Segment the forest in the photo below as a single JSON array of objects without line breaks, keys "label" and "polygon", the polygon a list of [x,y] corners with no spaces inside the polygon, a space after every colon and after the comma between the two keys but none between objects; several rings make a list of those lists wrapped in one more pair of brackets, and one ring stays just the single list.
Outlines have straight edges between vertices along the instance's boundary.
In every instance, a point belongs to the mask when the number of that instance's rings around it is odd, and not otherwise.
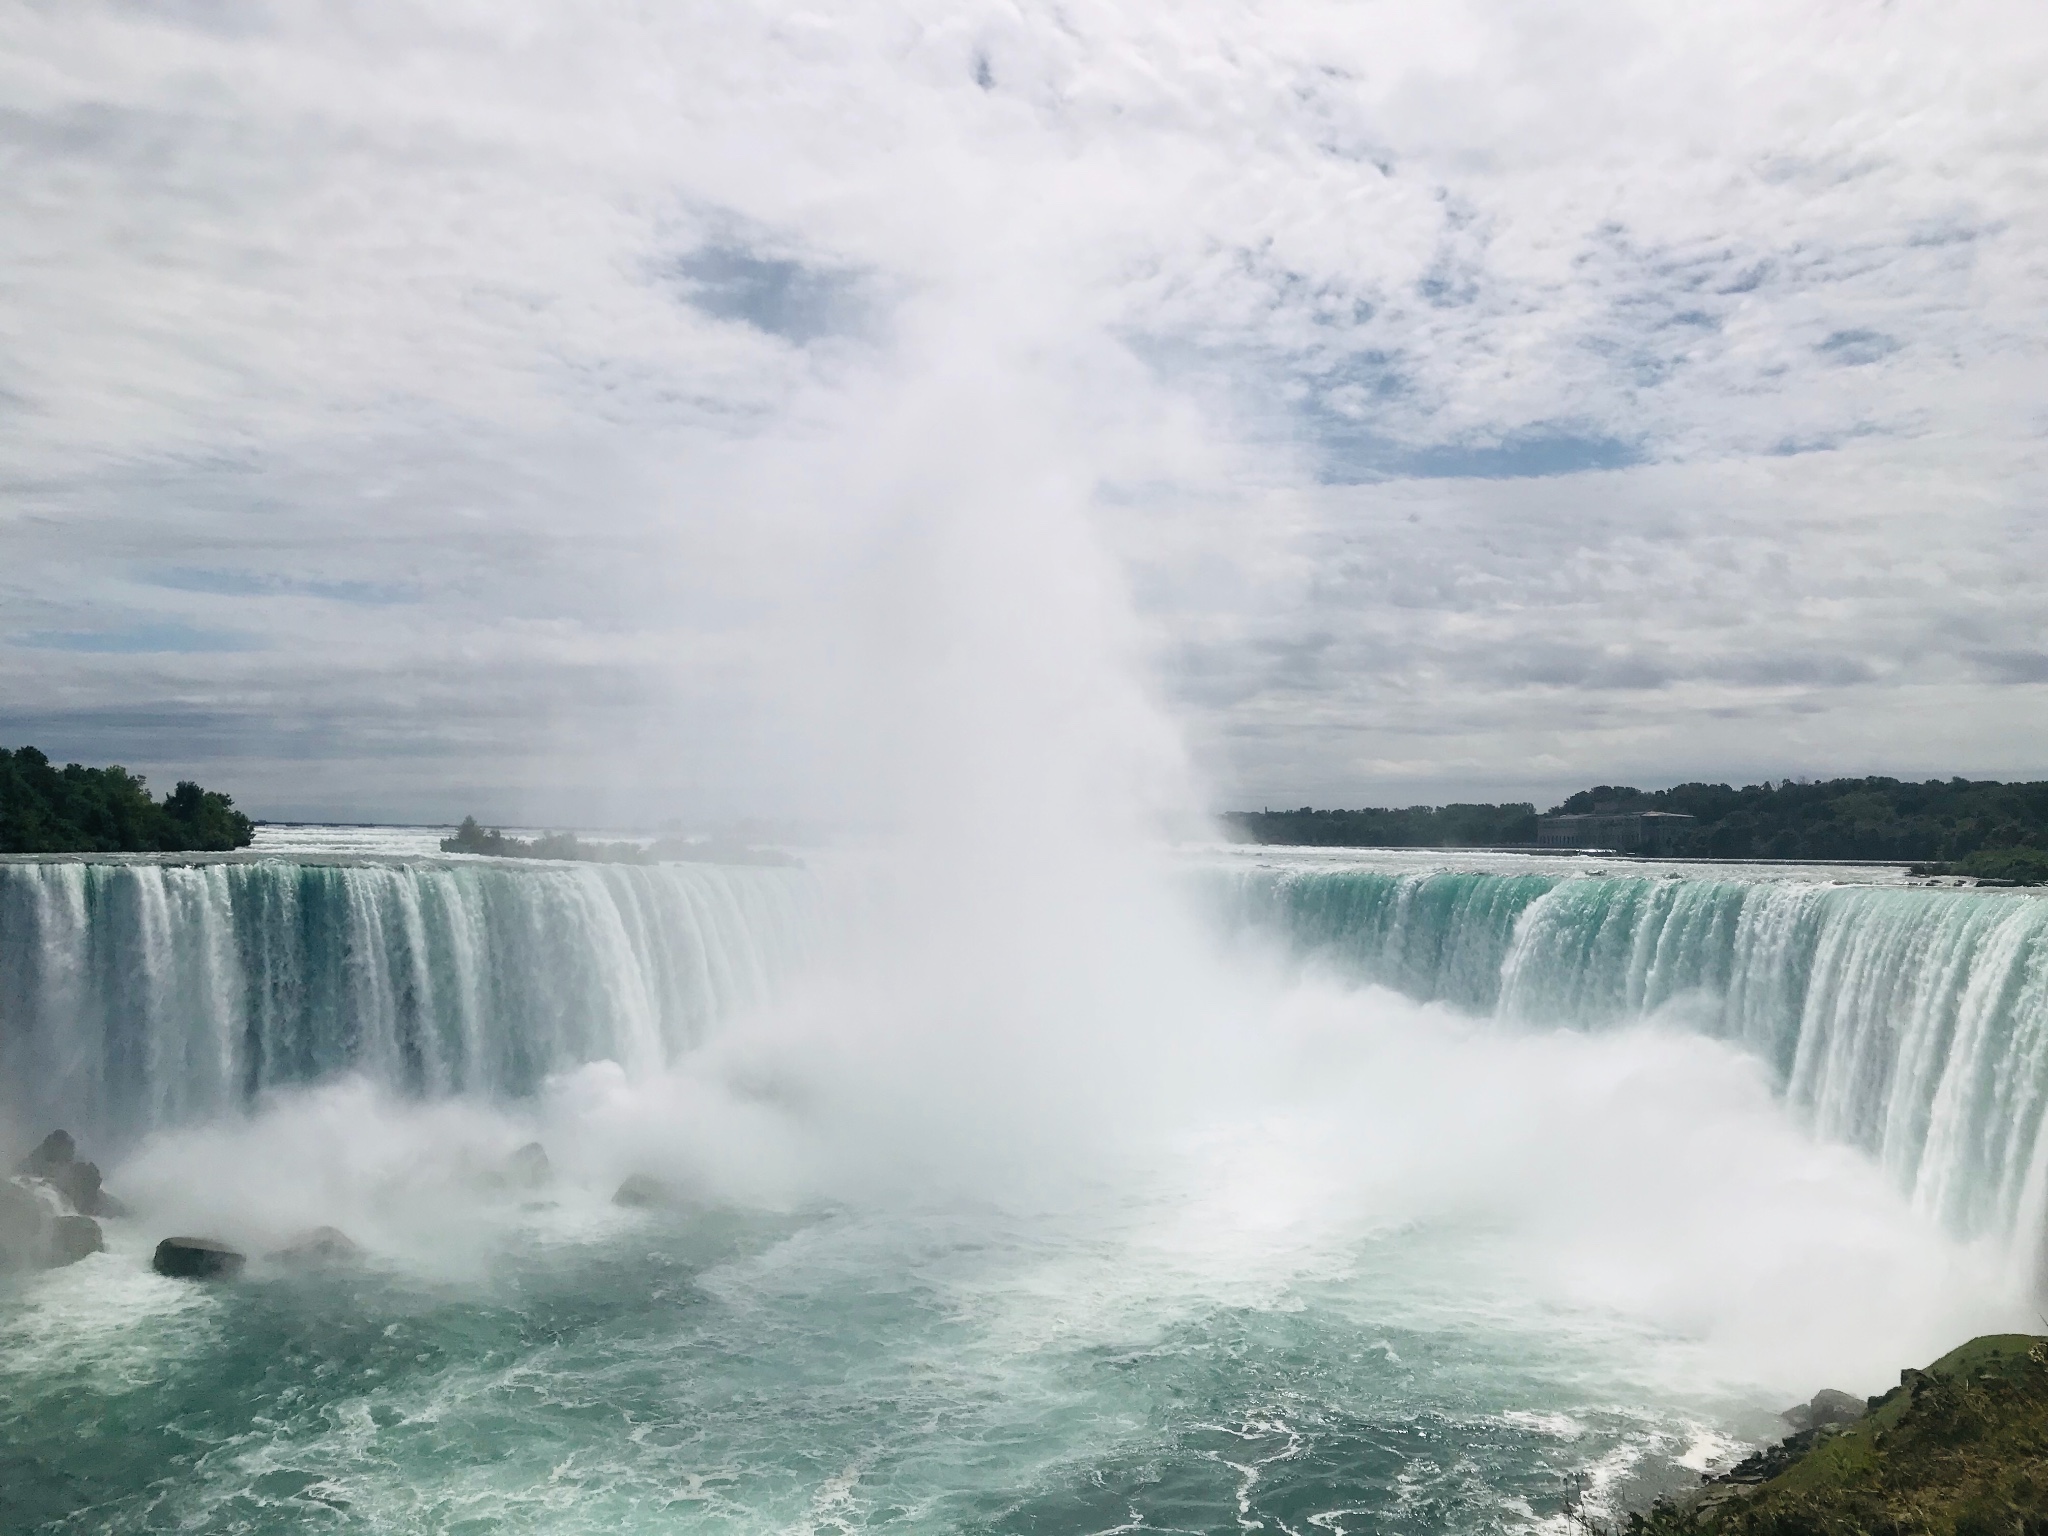
[{"label": "forest", "polygon": [[11,751],[0,747],[0,853],[88,853],[225,851],[249,845],[253,836],[253,822],[233,807],[232,797],[183,780],[159,801],[150,795],[144,778],[118,765],[93,769],[74,763],[57,769],[37,748],[26,746]]},{"label": "forest", "polygon": [[[1809,783],[1790,780],[1735,788],[1726,784],[1688,783],[1655,791],[1606,784],[1572,794],[1548,814],[1657,811],[1691,815],[1696,824],[1675,851],[1681,856],[1727,859],[1879,860],[2031,883],[2048,875],[2048,782],[2009,783],[1957,778],[1915,781],[1865,776]],[[1532,803],[1380,809],[1233,813],[1224,819],[1238,836],[1255,843],[1327,846],[1440,848],[1533,845],[1538,818]]]},{"label": "forest", "polygon": [[647,844],[627,842],[587,842],[568,832],[553,831],[525,840],[479,823],[474,816],[466,816],[453,835],[439,841],[442,852],[505,858],[524,858],[586,862],[642,864],[693,862],[801,867],[801,861],[782,850],[745,844],[727,839],[693,840],[670,838]]}]

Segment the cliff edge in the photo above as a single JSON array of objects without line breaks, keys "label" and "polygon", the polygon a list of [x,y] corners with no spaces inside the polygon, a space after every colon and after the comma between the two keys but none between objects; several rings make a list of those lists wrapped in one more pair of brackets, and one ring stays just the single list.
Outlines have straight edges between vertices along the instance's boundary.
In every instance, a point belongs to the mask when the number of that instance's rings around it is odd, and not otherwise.
[{"label": "cliff edge", "polygon": [[2048,1339],[2025,1335],[1989,1335],[1973,1340],[1921,1370],[1904,1370],[1900,1386],[1869,1402],[1868,1412],[1854,1422],[1805,1431],[1692,1494],[1627,1518],[1628,1536],[2022,1536],[2048,1536]]}]

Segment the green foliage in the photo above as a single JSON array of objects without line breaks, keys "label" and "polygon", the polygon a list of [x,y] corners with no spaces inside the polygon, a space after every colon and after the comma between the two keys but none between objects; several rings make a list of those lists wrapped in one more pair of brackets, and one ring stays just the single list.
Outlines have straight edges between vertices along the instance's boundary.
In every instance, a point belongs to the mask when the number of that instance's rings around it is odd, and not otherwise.
[{"label": "green foliage", "polygon": [[0,749],[0,853],[35,853],[227,851],[250,843],[254,827],[227,796],[184,780],[160,803],[150,798],[144,778],[117,766],[93,770],[74,763],[58,770],[35,748]]},{"label": "green foliage", "polygon": [[[1811,784],[1767,783],[1737,789],[1725,784],[1687,783],[1656,792],[1606,784],[1571,795],[1552,814],[1654,811],[1691,815],[1696,825],[1670,852],[1683,856],[1727,858],[1847,859],[1953,862],[1957,872],[2031,884],[2048,882],[2048,782],[2016,783],[1954,779],[1914,783],[1875,776]],[[1509,804],[1387,810],[1238,813],[1225,818],[1252,842],[1334,846],[1431,847],[1484,846],[1535,842],[1537,817],[1529,804]]]},{"label": "green foliage", "polygon": [[2048,1536],[2048,1342],[2021,1334],[1980,1337],[1922,1371],[1904,1371],[1901,1386],[1875,1401],[1867,1418],[1816,1440],[1786,1468],[1752,1489],[1722,1485],[1628,1518],[1628,1536],[1866,1536],[1870,1533],[1913,1533],[1917,1536]]},{"label": "green foliage", "polygon": [[1981,849],[1948,866],[1928,872],[1959,873],[1985,880],[2030,886],[2048,885],[2048,850],[2036,847],[2003,847]]},{"label": "green foliage", "polygon": [[609,842],[584,842],[569,832],[550,832],[530,841],[506,835],[502,830],[483,828],[473,816],[466,816],[453,836],[440,841],[442,852],[499,857],[618,863],[703,862],[800,867],[800,861],[782,851],[730,843],[667,840],[650,845]]},{"label": "green foliage", "polygon": [[507,835],[502,830],[483,828],[473,816],[466,816],[453,836],[440,841],[441,851],[511,858],[529,858],[597,862],[645,862],[649,850],[635,844],[609,843],[584,843],[571,833],[550,832],[529,841]]},{"label": "green foliage", "polygon": [[1573,796],[1560,810],[1590,809],[1595,801],[1621,800],[1624,808],[1691,814],[1698,820],[1688,852],[1703,856],[1918,861],[1963,859],[1980,851],[2024,847],[2048,850],[2048,782],[2008,784],[1955,778],[1913,782],[1871,777],[1804,784],[1753,785],[1742,788],[1694,783],[1646,794],[1632,789],[1600,788]]}]

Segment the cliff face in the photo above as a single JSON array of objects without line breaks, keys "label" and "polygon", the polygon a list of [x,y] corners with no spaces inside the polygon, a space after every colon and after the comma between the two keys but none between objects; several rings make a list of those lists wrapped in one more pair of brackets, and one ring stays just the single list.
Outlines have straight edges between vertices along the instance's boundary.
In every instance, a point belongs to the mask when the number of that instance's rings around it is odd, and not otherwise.
[{"label": "cliff face", "polygon": [[2048,1536],[2048,1340],[2024,1335],[1992,1335],[1973,1340],[1922,1370],[1903,1371],[1901,1385],[1870,1404],[1870,1412],[1852,1424],[1806,1432],[1787,1444],[1787,1465],[1765,1452],[1771,1474],[1761,1483],[1716,1482],[1690,1497],[1629,1518],[1627,1530],[1636,1536]]}]

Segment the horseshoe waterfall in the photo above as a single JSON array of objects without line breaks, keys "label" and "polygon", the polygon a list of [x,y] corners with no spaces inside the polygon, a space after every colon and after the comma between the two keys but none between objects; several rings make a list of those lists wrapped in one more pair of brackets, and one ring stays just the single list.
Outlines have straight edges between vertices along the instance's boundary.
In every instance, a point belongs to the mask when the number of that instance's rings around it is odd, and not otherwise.
[{"label": "horseshoe waterfall", "polygon": [[2048,1220],[2048,900],[2014,892],[1890,887],[1793,877],[1737,879],[1678,874],[1577,876],[1429,870],[1407,873],[1310,867],[1240,875],[1233,896],[1239,921],[1278,928],[1298,952],[1411,996],[1525,1025],[1601,1029],[1652,1018],[1732,1043],[1766,1063],[1778,1088],[1821,1134],[1864,1150],[1923,1205],[1961,1233],[2039,1239]]},{"label": "horseshoe waterfall", "polygon": [[[2025,1323],[2037,1301],[2048,1200],[2048,900],[2026,892],[1912,884],[1899,871],[1680,866],[1501,855],[1338,854],[1229,849],[1007,869],[846,851],[794,868],[464,858],[339,846],[224,858],[0,861],[0,1129],[23,1150],[61,1124],[105,1177],[105,1249],[65,1268],[0,1277],[0,1512],[9,1528],[268,1532],[1009,1531],[1567,1532],[1736,1462],[1820,1383],[1868,1394],[1968,1332]],[[248,1255],[239,1278],[201,1286],[151,1273],[152,1245],[184,1233]]]}]

